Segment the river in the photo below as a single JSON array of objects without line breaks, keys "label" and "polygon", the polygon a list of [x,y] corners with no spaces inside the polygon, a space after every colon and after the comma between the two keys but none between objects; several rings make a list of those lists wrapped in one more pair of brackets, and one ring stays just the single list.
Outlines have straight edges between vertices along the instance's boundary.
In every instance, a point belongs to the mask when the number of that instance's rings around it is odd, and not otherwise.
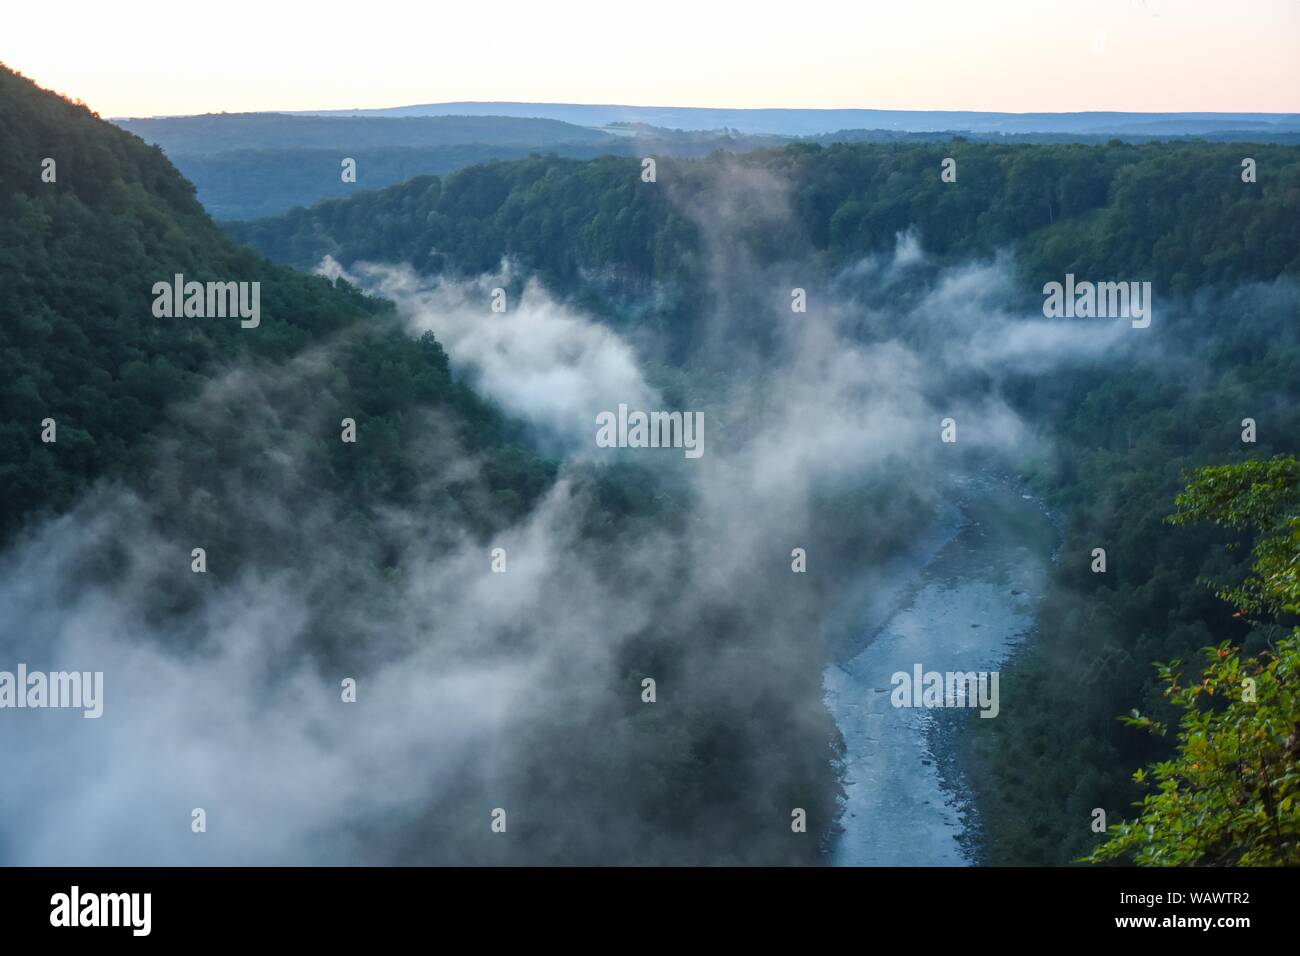
[{"label": "river", "polygon": [[[833,866],[972,865],[971,843],[978,826],[971,795],[951,760],[944,759],[963,724],[952,711],[891,706],[891,675],[921,665],[925,671],[999,671],[1010,653],[1032,633],[1036,606],[1043,592],[1059,538],[1049,509],[1015,483],[987,477],[967,477],[955,481],[948,504],[909,555],[902,556],[885,572],[854,636],[824,671],[825,696],[845,742],[845,795],[840,832],[828,853]],[[1006,708],[1009,688],[1000,681],[1000,704]]]}]

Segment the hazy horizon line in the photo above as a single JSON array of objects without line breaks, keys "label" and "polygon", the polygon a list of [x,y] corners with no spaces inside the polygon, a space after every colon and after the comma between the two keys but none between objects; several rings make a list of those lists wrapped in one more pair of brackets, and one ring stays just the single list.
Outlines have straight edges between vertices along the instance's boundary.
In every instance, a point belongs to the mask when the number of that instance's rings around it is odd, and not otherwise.
[{"label": "hazy horizon line", "polygon": [[[382,106],[318,107],[305,109],[265,108],[260,109],[148,114],[126,114],[110,116],[109,120],[168,119],[229,115],[315,115],[323,113],[347,113],[455,106],[585,107],[611,109],[694,111],[698,112],[779,113],[847,113],[851,112],[878,113],[946,113],[999,115],[1024,117],[1079,115],[1226,117],[1247,116],[1300,117],[1300,111],[1282,111],[1251,109],[1229,110],[1198,110],[1192,109],[1160,110],[1096,109],[1021,110],[956,107],[926,107],[922,108],[845,106],[774,106],[744,107],[722,106],[683,106],[666,104],[510,99],[457,99],[401,103]],[[75,97],[54,90],[69,100]],[[434,118],[430,117],[391,117],[396,118]]]}]

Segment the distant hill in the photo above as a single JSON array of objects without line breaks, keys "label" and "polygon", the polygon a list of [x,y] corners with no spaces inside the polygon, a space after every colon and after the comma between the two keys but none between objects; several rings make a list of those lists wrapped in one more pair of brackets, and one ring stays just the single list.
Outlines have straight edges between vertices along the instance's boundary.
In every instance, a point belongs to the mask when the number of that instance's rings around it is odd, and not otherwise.
[{"label": "distant hill", "polygon": [[849,129],[1026,133],[1031,132],[1106,134],[1192,135],[1221,132],[1300,132],[1300,114],[1238,113],[1137,113],[1117,112],[1019,113],[861,109],[731,109],[505,102],[453,102],[375,109],[331,110],[302,113],[313,116],[396,117],[476,116],[548,119],[582,126],[603,127],[620,121],[681,130],[732,130],[744,134],[811,136]]},{"label": "distant hill", "polygon": [[[162,148],[184,176],[196,185],[199,200],[214,218],[234,220],[262,218],[325,200],[351,197],[361,191],[386,187],[419,175],[444,174],[487,161],[522,159],[536,152],[583,160],[605,155],[636,157],[647,155],[701,156],[717,150],[738,151],[787,142],[783,137],[736,136],[725,131],[685,132],[656,129],[643,124],[594,129],[548,119],[508,117],[454,116],[411,118],[373,117],[317,117],[270,113],[249,113],[118,120],[116,125]],[[356,160],[356,182],[344,182],[340,172],[344,157]]]},{"label": "distant hill", "polygon": [[429,147],[470,144],[528,146],[536,147],[559,144],[597,144],[612,140],[608,133],[554,120],[500,116],[431,116],[403,118],[302,116],[279,113],[224,113],[192,116],[114,120],[118,126],[162,147],[170,156],[228,151],[303,148],[356,149],[380,147]]}]

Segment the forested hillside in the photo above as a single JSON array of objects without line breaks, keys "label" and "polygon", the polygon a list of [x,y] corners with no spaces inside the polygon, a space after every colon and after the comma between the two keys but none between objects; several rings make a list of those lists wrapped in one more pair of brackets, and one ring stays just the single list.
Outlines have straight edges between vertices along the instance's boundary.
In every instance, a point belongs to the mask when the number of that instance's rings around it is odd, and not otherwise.
[{"label": "forested hillside", "polygon": [[[1172,723],[1175,715],[1153,662],[1200,659],[1200,649],[1230,640],[1252,655],[1283,633],[1266,622],[1254,629],[1206,583],[1242,580],[1249,565],[1250,533],[1167,524],[1187,472],[1211,464],[1255,460],[1300,449],[1300,317],[1295,284],[1283,283],[1262,292],[1227,294],[1177,327],[1184,346],[1132,364],[1091,363],[1055,381],[1022,381],[1012,389],[1016,402],[1053,428],[1058,463],[1038,479],[1068,519],[1061,555],[1032,640],[1005,678],[1017,696],[996,721],[974,721],[966,766],[979,794],[986,831],[984,858],[994,864],[1060,865],[1075,861],[1105,838],[1092,830],[1094,808],[1103,808],[1111,824],[1134,817],[1133,804],[1148,791],[1130,776],[1143,764],[1167,758],[1172,741],[1123,725],[1118,718],[1136,709]],[[1242,443],[1244,418],[1261,424],[1256,443]],[[1106,549],[1106,573],[1092,572],[1093,548]]]},{"label": "forested hillside", "polygon": [[[313,268],[328,254],[346,265],[359,260],[409,263],[419,272],[463,277],[497,269],[504,257],[612,323],[623,324],[631,310],[675,363],[715,358],[691,346],[700,318],[718,305],[717,288],[711,288],[698,217],[687,210],[711,208],[717,176],[770,175],[787,189],[793,214],[736,237],[737,251],[770,264],[783,263],[807,278],[809,266],[825,278],[867,256],[892,252],[900,234],[915,233],[935,268],[1011,252],[1018,275],[1018,305],[1037,311],[1043,283],[1076,277],[1153,281],[1165,302],[1211,287],[1300,274],[1300,223],[1292,213],[1300,204],[1300,151],[1293,147],[1190,144],[1021,146],[958,143],[943,145],[804,145],[699,161],[659,160],[657,184],[640,182],[638,161],[607,156],[590,162],[544,157],[472,167],[446,177],[420,177],[378,192],[253,222],[224,224],[231,235],[299,268]],[[1248,187],[1241,182],[1242,160],[1248,153],[1266,173]],[[956,159],[957,183],[944,183],[940,177],[944,157]]]},{"label": "forested hillside", "polygon": [[[1205,523],[1254,536],[1250,576],[1218,582],[1219,597],[1238,609],[1233,616],[1267,624],[1268,644],[1245,649],[1229,638],[1207,646],[1196,664],[1176,658],[1158,664],[1166,704],[1178,714],[1176,757],[1133,772],[1133,781],[1145,787],[1140,816],[1108,829],[1108,841],[1091,856],[1095,860],[1123,860],[1158,866],[1300,865],[1300,816],[1295,807],[1300,779],[1300,626],[1287,635],[1277,624],[1300,615],[1300,466],[1294,456],[1195,469],[1169,521],[1180,526]],[[1128,727],[1168,737],[1174,723],[1135,708],[1122,718]]]},{"label": "forested hillside", "polygon": [[[0,156],[0,344],[4,373],[0,394],[0,494],[6,502],[0,522],[0,541],[7,541],[23,526],[64,509],[98,477],[140,472],[142,446],[163,420],[166,407],[194,396],[215,375],[239,362],[281,363],[354,328],[370,343],[353,347],[355,363],[341,383],[340,403],[394,436],[389,464],[396,466],[404,436],[411,436],[417,407],[453,407],[455,428],[472,445],[506,450],[511,429],[500,417],[451,380],[438,344],[407,341],[386,320],[386,306],[347,287],[277,266],[220,233],[162,153],[8,70],[0,70],[0,129],[8,146]],[[188,280],[261,282],[262,317],[258,329],[242,329],[237,319],[157,319],[152,313],[152,285],[180,273]],[[499,486],[531,499],[548,472],[524,466],[501,475]],[[41,421],[49,416],[57,422],[57,443],[41,443]],[[394,378],[382,383],[364,372],[373,363],[384,363]],[[54,182],[42,181],[42,160],[53,159]],[[341,472],[335,476],[343,486],[358,477]],[[348,468],[335,457],[327,467]]]},{"label": "forested hillside", "polygon": [[[847,263],[867,254],[891,250],[900,231],[916,229],[929,252],[955,260],[984,256],[1009,247],[1021,255],[1024,276],[1133,275],[1170,285],[1179,295],[1204,286],[1300,273],[1300,225],[1291,214],[1300,198],[1300,151],[1289,147],[1204,144],[1018,146],[956,143],[916,145],[875,144],[803,145],[747,154],[735,161],[738,169],[762,169],[784,178],[794,196],[798,227],[832,262]],[[681,212],[709,181],[710,162],[662,161],[657,178],[668,190],[640,183],[638,161],[610,157],[590,162],[540,157],[467,169],[446,177],[419,177],[388,190],[227,229],[280,259],[307,268],[327,254],[346,262],[363,259],[410,262],[421,270],[471,274],[496,266],[503,255],[513,257],[561,289],[574,289],[582,273],[612,270],[630,280],[677,282],[696,278],[694,230]],[[1266,171],[1250,189],[1243,189],[1241,160],[1250,155]],[[941,162],[956,159],[957,183],[940,181]],[[752,240],[778,247],[782,236],[761,236]]]}]

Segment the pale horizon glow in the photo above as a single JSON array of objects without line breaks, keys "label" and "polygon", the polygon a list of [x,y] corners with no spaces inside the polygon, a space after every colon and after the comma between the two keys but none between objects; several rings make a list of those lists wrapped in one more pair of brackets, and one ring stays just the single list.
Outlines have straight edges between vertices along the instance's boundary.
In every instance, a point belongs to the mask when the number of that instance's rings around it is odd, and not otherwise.
[{"label": "pale horizon glow", "polygon": [[762,1],[738,5],[662,0],[647,4],[562,0],[551,4],[485,0],[453,6],[379,0],[278,5],[238,0],[208,6],[152,0],[113,4],[73,0],[55,8],[35,4],[11,5],[0,40],[0,61],[48,88],[84,102],[105,117],[260,111],[371,108],[458,101],[508,101],[728,108],[844,108],[1018,112],[1300,112],[1300,1],[1278,0],[1231,3],[1206,0],[1131,0],[884,3],[814,0],[793,4]]}]

